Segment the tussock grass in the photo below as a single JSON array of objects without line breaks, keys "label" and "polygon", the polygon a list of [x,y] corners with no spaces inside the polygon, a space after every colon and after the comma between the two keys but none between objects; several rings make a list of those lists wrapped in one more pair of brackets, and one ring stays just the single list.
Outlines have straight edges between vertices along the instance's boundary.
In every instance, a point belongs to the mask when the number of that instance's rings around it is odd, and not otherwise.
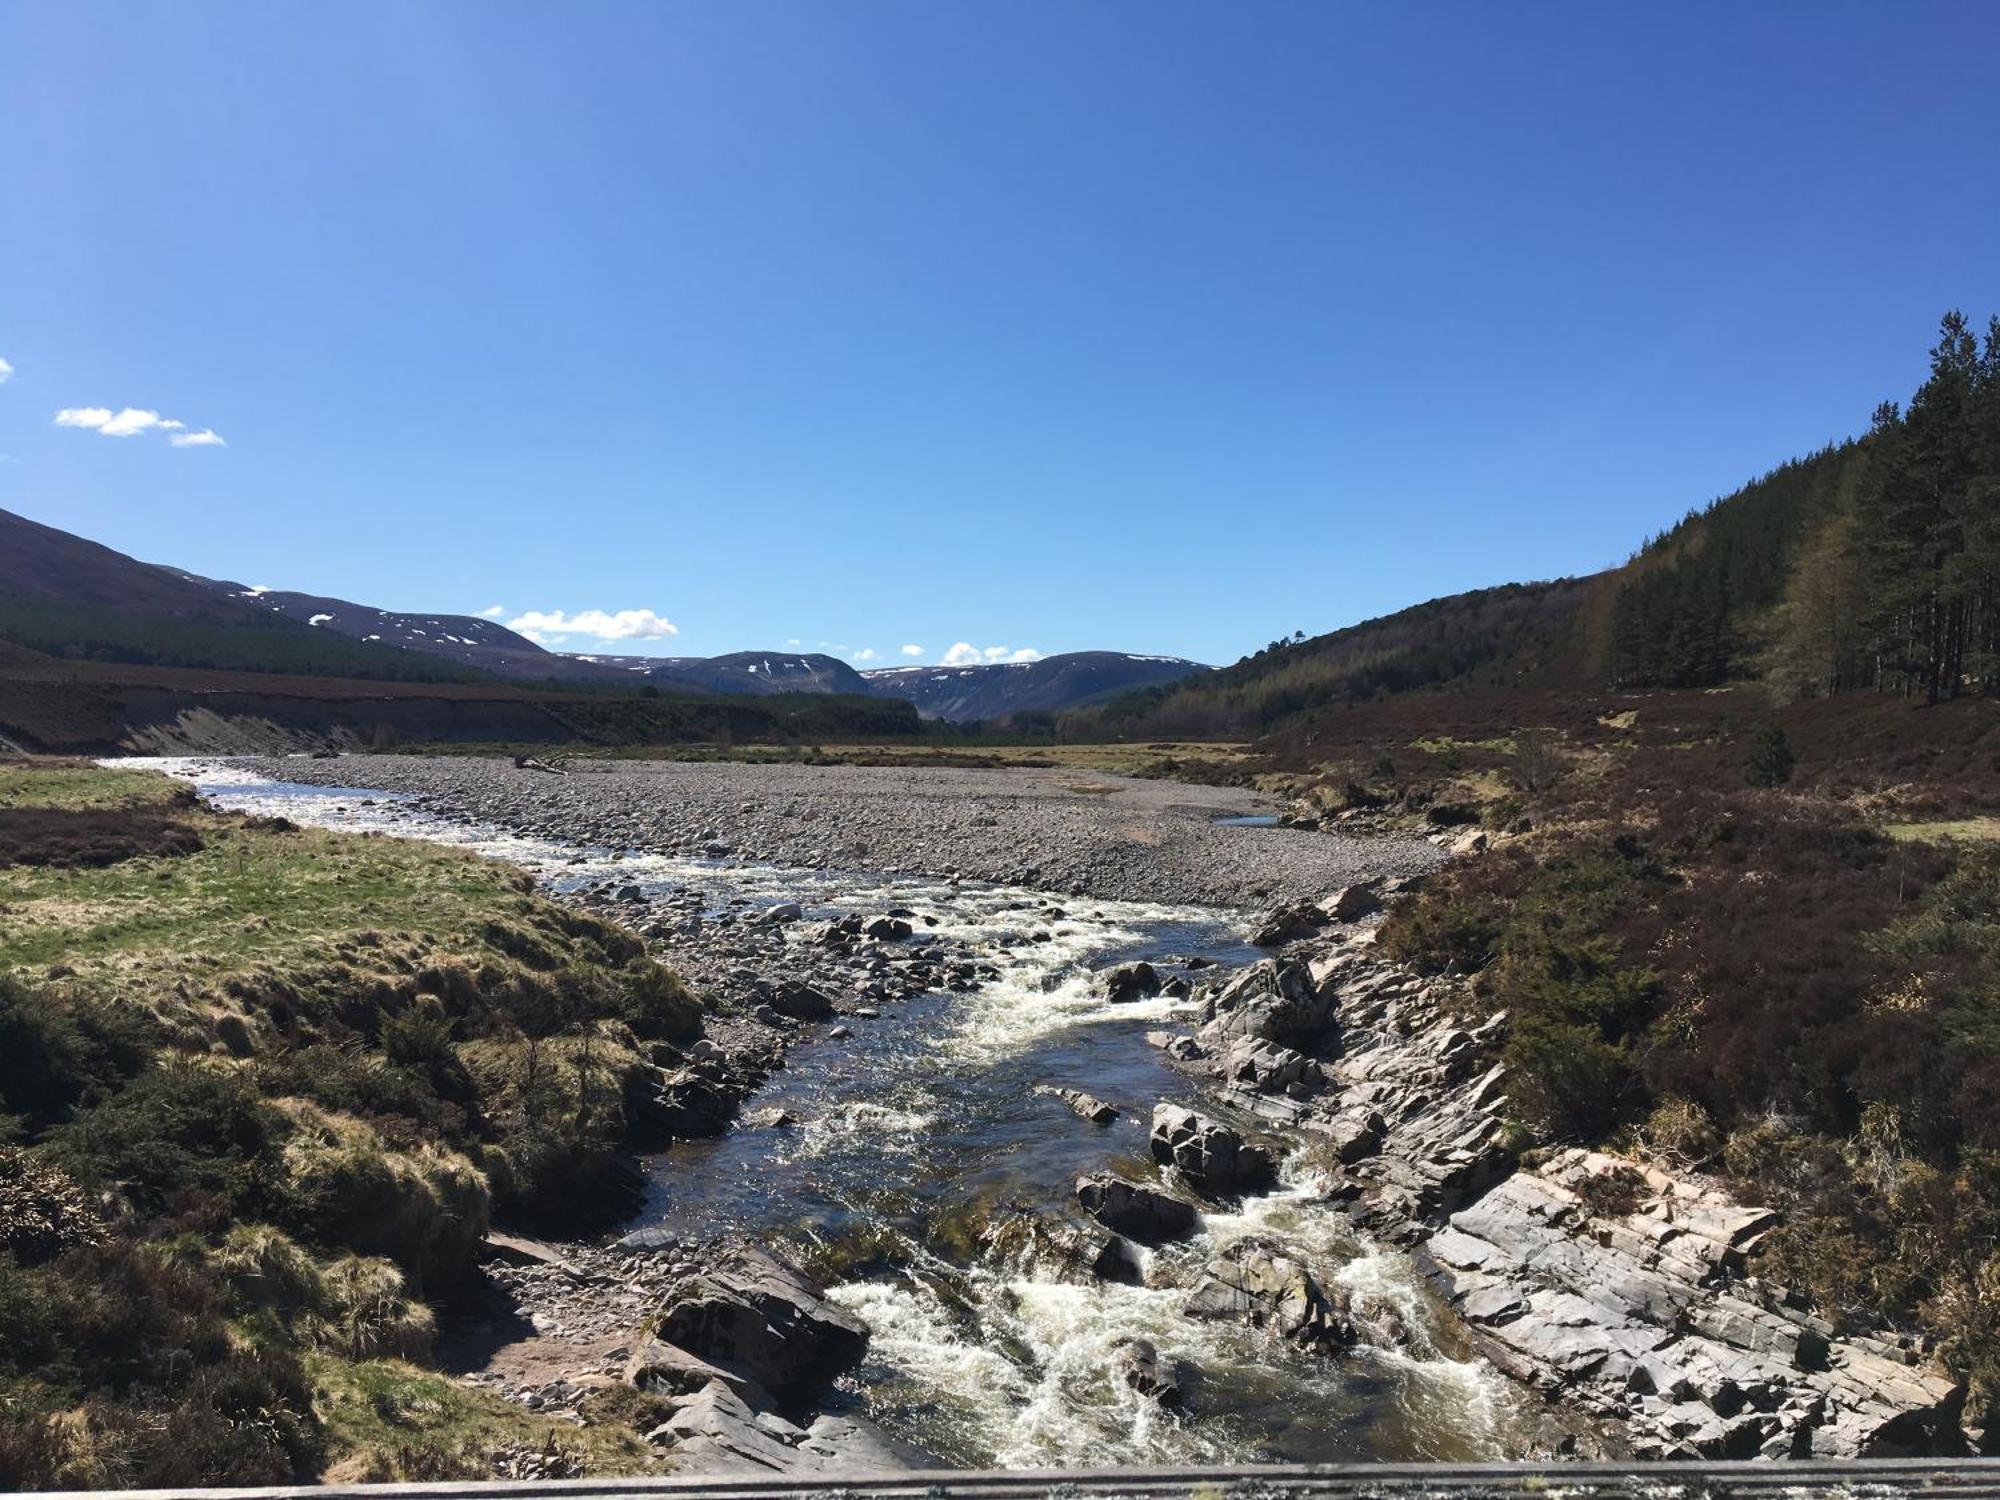
[{"label": "tussock grass", "polygon": [[636,1473],[661,1466],[652,1449],[628,1426],[611,1424],[579,1428],[541,1418],[493,1394],[468,1387],[404,1361],[386,1358],[352,1363],[321,1356],[308,1359],[331,1456],[329,1477],[348,1482],[392,1482],[487,1476],[492,1472],[487,1454],[502,1446],[541,1450],[551,1442],[582,1454],[592,1473]]}]

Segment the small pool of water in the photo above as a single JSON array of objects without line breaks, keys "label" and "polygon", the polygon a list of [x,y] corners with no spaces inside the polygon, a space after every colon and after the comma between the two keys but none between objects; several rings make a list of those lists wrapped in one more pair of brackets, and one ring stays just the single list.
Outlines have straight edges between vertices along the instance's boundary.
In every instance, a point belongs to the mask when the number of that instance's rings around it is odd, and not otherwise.
[{"label": "small pool of water", "polygon": [[1270,828],[1280,826],[1280,814],[1240,814],[1218,816],[1211,821],[1217,826]]}]

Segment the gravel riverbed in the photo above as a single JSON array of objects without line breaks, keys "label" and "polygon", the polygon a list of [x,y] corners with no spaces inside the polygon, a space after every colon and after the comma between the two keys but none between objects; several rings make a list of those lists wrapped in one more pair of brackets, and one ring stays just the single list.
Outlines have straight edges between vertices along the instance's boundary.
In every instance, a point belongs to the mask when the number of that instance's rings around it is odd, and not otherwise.
[{"label": "gravel riverbed", "polygon": [[580,762],[566,776],[518,768],[503,758],[371,755],[321,760],[288,757],[242,763],[274,778],[323,786],[363,787],[411,794],[428,810],[529,835],[616,848],[795,867],[973,879],[1109,899],[1245,908],[1313,898],[1359,879],[1427,873],[1443,856],[1424,839],[1219,824],[1217,818],[1273,812],[1276,804],[1253,792],[1058,769],[895,768],[628,761]]}]

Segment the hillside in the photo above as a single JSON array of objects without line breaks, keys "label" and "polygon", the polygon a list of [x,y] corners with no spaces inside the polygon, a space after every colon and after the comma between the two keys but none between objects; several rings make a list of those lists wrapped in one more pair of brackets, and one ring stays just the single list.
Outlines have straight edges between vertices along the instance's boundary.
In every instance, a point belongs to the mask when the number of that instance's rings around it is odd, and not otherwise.
[{"label": "hillside", "polygon": [[53,656],[81,660],[399,681],[474,681],[481,675],[470,667],[388,644],[350,639],[303,624],[237,586],[219,586],[167,567],[145,563],[80,537],[0,509],[0,638]]},{"label": "hillside", "polygon": [[381,609],[336,598],[288,591],[245,588],[239,584],[181,575],[220,594],[278,614],[311,628],[368,643],[382,643],[406,651],[448,659],[465,667],[498,676],[543,681],[617,681],[616,674],[588,662],[549,651],[495,621],[467,615],[410,613]]},{"label": "hillside", "polygon": [[1320,708],[1448,686],[1519,688],[1565,682],[1580,676],[1577,622],[1594,580],[1505,586],[1439,599],[1316,637],[1274,642],[1231,666],[1130,695],[1064,719],[1065,732],[1086,738],[1094,733],[1155,738],[1219,736],[1266,732],[1291,718]]},{"label": "hillside", "polygon": [[1019,713],[1046,712],[1085,706],[1128,691],[1175,682],[1210,670],[1201,664],[1178,658],[1099,651],[1064,653],[1034,661],[951,666],[909,666],[863,672],[868,690],[909,699],[925,717],[959,722],[1003,719]]},{"label": "hillside", "polygon": [[1444,598],[1319,636],[1280,641],[1216,673],[1066,718],[1066,734],[1162,737],[1265,733],[1340,706],[1426,691],[1707,688],[1758,681],[1782,701],[1860,690],[1922,696],[1929,703],[1991,688],[2000,672],[2000,318],[1990,322],[1982,344],[1960,314],[1943,319],[1927,379],[1905,408],[1885,401],[1865,436],[1783,464],[1648,541],[1625,565],[1586,578],[1507,586]]},{"label": "hillside", "polygon": [[841,659],[818,653],[742,651],[709,658],[689,657],[669,658],[578,653],[568,659],[638,681],[675,685],[687,690],[762,696],[786,693],[868,694],[870,690],[862,675]]}]

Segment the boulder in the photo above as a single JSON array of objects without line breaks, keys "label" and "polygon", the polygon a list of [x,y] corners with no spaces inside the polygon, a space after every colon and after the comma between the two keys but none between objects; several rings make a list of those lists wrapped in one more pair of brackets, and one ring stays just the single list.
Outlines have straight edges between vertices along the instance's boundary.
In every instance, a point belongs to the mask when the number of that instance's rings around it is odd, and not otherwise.
[{"label": "boulder", "polygon": [[769,1004],[782,1015],[798,1020],[817,1021],[831,1018],[835,1013],[835,1005],[831,997],[810,985],[796,979],[786,979],[774,987]]},{"label": "boulder", "polygon": [[863,1357],[868,1337],[866,1327],[844,1309],[829,1301],[799,1271],[758,1248],[743,1245],[730,1251],[714,1266],[691,1277],[674,1289],[654,1325],[654,1336],[758,1384],[782,1400],[806,1400]]},{"label": "boulder", "polygon": [[1383,905],[1381,897],[1369,886],[1356,884],[1344,887],[1319,902],[1317,907],[1327,921],[1342,923],[1352,922],[1380,911]]},{"label": "boulder", "polygon": [[1076,1089],[1045,1084],[1035,1086],[1034,1093],[1059,1099],[1076,1115],[1094,1124],[1109,1124],[1120,1114],[1116,1106]]},{"label": "boulder", "polygon": [[656,1094],[646,1107],[647,1122],[663,1133],[682,1138],[700,1138],[718,1135],[729,1129],[744,1093],[734,1080],[713,1066],[696,1065],[662,1072],[658,1080]]},{"label": "boulder", "polygon": [[1019,1272],[1070,1283],[1101,1281],[1135,1284],[1142,1279],[1141,1259],[1135,1245],[1102,1224],[1046,1217],[1022,1211],[1000,1218],[981,1237],[981,1247],[987,1256]]},{"label": "boulder", "polygon": [[909,921],[901,917],[884,915],[867,922],[860,929],[866,936],[881,941],[898,941],[910,938],[914,930]]},{"label": "boulder", "polygon": [[1190,1235],[1197,1225],[1198,1212],[1193,1204],[1153,1187],[1132,1182],[1106,1171],[1077,1179],[1076,1194],[1084,1210],[1107,1229],[1147,1245],[1156,1245]]},{"label": "boulder", "polygon": [[1317,986],[1307,965],[1298,961],[1266,959],[1239,972],[1214,993],[1211,1002],[1212,1018],[1203,1029],[1203,1036],[1217,1051],[1236,1038],[1268,1040],[1299,1048],[1311,1047],[1327,1029],[1332,1015],[1331,997]]},{"label": "boulder", "polygon": [[1270,1331],[1302,1347],[1323,1351],[1350,1348],[1359,1336],[1345,1306],[1333,1300],[1304,1264],[1274,1242],[1254,1237],[1236,1241],[1214,1259],[1184,1307],[1188,1317],[1237,1320]]},{"label": "boulder", "polygon": [[1253,945],[1261,947],[1275,947],[1314,936],[1327,924],[1327,915],[1313,902],[1301,901],[1278,907],[1264,915],[1253,930],[1250,940]]},{"label": "boulder", "polygon": [[1149,963],[1141,961],[1119,965],[1104,971],[1106,999],[1112,1003],[1129,1003],[1159,995],[1163,983],[1156,969]]},{"label": "boulder", "polygon": [[1178,1371],[1171,1360],[1163,1359],[1152,1342],[1144,1338],[1134,1337],[1121,1340],[1115,1347],[1120,1377],[1130,1387],[1163,1408],[1178,1409],[1185,1404]]},{"label": "boulder", "polygon": [[1154,1030],[1146,1033],[1146,1041],[1178,1061],[1189,1062],[1203,1059],[1207,1054],[1199,1042],[1192,1036],[1164,1030]]},{"label": "boulder", "polygon": [[1267,1150],[1246,1142],[1239,1132],[1219,1121],[1183,1107],[1163,1102],[1155,1108],[1149,1145],[1156,1162],[1174,1167],[1197,1191],[1208,1197],[1223,1197],[1266,1188],[1275,1180],[1275,1166]]},{"label": "boulder", "polygon": [[651,1444],[671,1451],[679,1468],[692,1473],[766,1476],[782,1474],[809,1476],[884,1473],[910,1468],[914,1457],[861,1417],[820,1414],[803,1427],[717,1379],[676,1402],[672,1416],[646,1435]]}]

